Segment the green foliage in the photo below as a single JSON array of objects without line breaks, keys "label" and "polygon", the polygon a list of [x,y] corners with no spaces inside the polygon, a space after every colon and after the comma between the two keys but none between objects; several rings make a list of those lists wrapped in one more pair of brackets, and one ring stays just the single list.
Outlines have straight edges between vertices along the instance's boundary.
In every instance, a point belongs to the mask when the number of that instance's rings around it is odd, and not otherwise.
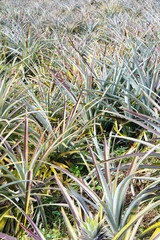
[{"label": "green foliage", "polygon": [[[61,233],[59,229],[57,225],[55,229],[51,229],[47,230],[43,228],[42,229],[40,225],[40,230],[45,238],[47,240],[60,239],[67,236],[66,235],[66,234],[62,232]],[[23,233],[20,237],[19,239],[22,240],[31,239],[33,238],[29,238],[26,234],[27,233]]]},{"label": "green foliage", "polygon": [[[95,173],[102,189],[101,199],[98,194],[94,191],[89,186],[74,175],[67,171],[56,167],[57,168],[65,173],[69,176],[83,189],[86,196],[81,196],[80,194],[70,187],[69,186],[70,192],[69,193],[59,180],[57,176],[56,177],[57,182],[66,200],[75,219],[77,230],[77,235],[69,222],[67,217],[63,210],[62,212],[67,226],[72,239],[79,239],[84,234],[86,239],[93,239],[91,238],[98,239],[102,234],[102,239],[118,239],[123,236],[124,239],[132,238],[138,235],[137,231],[142,219],[146,213],[160,205],[159,204],[159,197],[157,191],[153,192],[154,187],[159,184],[159,178],[154,178],[150,177],[146,178],[148,184],[146,188],[145,188],[128,203],[126,203],[126,199],[129,193],[129,186],[133,185],[132,181],[135,177],[136,171],[140,166],[142,162],[148,155],[152,151],[148,151],[142,158],[138,159],[131,164],[129,170],[124,178],[120,182],[119,178],[119,174],[120,164],[117,170],[114,179],[112,180],[111,174],[108,162],[104,162],[104,167],[105,175],[98,164],[93,152],[89,145],[90,152],[94,163],[95,169]],[[90,215],[90,211],[86,203],[89,203],[96,211],[101,211],[100,208],[103,210],[103,214],[105,223],[105,232],[101,231],[103,228],[101,221],[98,223],[99,216],[94,219]],[[106,158],[107,148],[106,139],[104,142],[104,161]],[[70,196],[71,195],[75,199],[78,205],[78,209],[76,206]],[[137,212],[139,205],[141,205],[141,210]],[[91,225],[94,225],[95,232],[94,232]],[[92,201],[88,201],[90,197]],[[150,185],[150,183],[153,179],[153,181]],[[147,206],[146,205],[147,202],[149,202]],[[77,210],[81,208],[81,211]],[[94,236],[91,234],[95,234]]]},{"label": "green foliage", "polygon": [[[54,223],[60,221],[64,230],[59,206],[69,206],[73,215],[79,219],[69,223],[67,215],[62,211],[65,221],[73,238],[80,238],[87,239],[87,234],[92,238],[105,239],[106,230],[109,238],[127,240],[138,236],[141,219],[146,212],[155,207],[159,200],[157,189],[159,169],[158,161],[160,148],[159,143],[160,130],[159,125],[160,100],[159,96],[160,46],[159,34],[160,30],[159,17],[160,5],[158,1],[95,0],[71,1],[32,0],[28,1],[1,1],[0,12],[0,158],[0,236],[12,239],[11,235],[17,237],[24,232],[36,239],[54,239],[64,237],[58,234],[59,226]],[[126,204],[125,199],[131,188],[133,192],[134,182],[141,181],[141,177],[145,179],[144,189],[140,189],[130,203]],[[150,233],[150,229],[155,231],[151,239],[156,238],[159,227],[156,222],[145,230],[141,236]],[[57,188],[54,173],[64,195],[68,199],[67,204],[59,200],[62,196]],[[79,187],[83,188],[84,198],[81,196]],[[36,225],[41,227],[44,237],[40,233]],[[139,168],[146,169],[143,173],[137,172]],[[96,211],[87,210],[88,205]],[[45,204],[50,204],[49,213]],[[78,233],[74,232],[73,228],[78,228]],[[109,141],[103,140],[104,134]],[[137,209],[137,218],[133,210]],[[155,198],[153,198],[151,190],[153,190]],[[83,210],[77,209],[78,204]],[[128,175],[123,173],[127,170]],[[51,223],[52,217],[55,222]]]}]

